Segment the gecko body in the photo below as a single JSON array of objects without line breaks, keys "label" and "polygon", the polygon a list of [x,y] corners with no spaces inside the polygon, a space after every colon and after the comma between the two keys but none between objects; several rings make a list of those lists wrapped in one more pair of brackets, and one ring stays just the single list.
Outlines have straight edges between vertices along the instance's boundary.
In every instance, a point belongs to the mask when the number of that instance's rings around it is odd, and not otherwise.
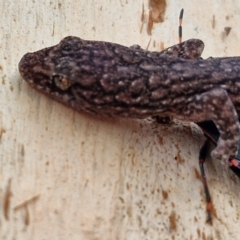
[{"label": "gecko body", "polygon": [[[111,116],[135,118],[145,118],[150,116],[173,117],[181,120],[198,122],[212,120],[221,134],[216,147],[212,153],[213,157],[228,162],[229,158],[235,157],[240,134],[238,116],[240,112],[240,57],[212,58],[204,60],[199,58],[195,59],[203,49],[203,43],[199,40],[188,40],[187,44],[184,42],[162,52],[153,52],[144,50],[137,46],[127,47],[114,43],[95,41],[89,41],[70,36],[65,38],[57,45],[24,55],[19,64],[19,70],[23,78],[32,86],[47,95],[79,111]],[[191,43],[195,41],[199,44],[198,51],[185,50],[186,45],[191,49]],[[176,53],[173,48],[180,48]]]}]

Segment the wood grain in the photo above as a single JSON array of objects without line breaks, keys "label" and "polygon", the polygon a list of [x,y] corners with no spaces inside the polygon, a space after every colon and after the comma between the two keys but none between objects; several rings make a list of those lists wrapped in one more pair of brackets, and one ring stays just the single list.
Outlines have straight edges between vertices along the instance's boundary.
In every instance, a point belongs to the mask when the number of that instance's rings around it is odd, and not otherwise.
[{"label": "wood grain", "polygon": [[[205,43],[204,57],[240,55],[239,43],[239,14],[240,4],[233,0],[220,4],[216,1],[209,1],[202,3],[194,1],[168,2],[164,21],[158,24],[154,24],[151,37],[147,33],[147,24],[148,2],[143,1],[145,11],[142,15],[142,4],[137,1],[113,1],[105,0],[88,2],[84,1],[30,1],[22,0],[15,3],[4,1],[0,2],[1,16],[1,29],[0,74],[1,78],[0,103],[0,143],[1,169],[0,173],[1,239],[144,239],[239,239],[239,214],[240,195],[238,190],[240,182],[230,171],[224,170],[217,161],[211,160],[206,164],[209,185],[217,215],[211,227],[205,223],[206,216],[203,189],[199,179],[197,158],[202,139],[195,136],[188,125],[178,124],[170,126],[158,126],[150,120],[140,121],[99,118],[77,113],[49,99],[30,88],[20,77],[17,67],[19,60],[26,52],[33,51],[58,43],[64,36],[75,35],[88,39],[116,42],[128,46],[136,44],[155,50],[172,45],[178,41],[177,32],[178,15],[181,8],[185,8],[183,38],[201,38]],[[228,36],[222,37],[226,26],[232,28]],[[214,30],[210,27],[214,15]]]}]

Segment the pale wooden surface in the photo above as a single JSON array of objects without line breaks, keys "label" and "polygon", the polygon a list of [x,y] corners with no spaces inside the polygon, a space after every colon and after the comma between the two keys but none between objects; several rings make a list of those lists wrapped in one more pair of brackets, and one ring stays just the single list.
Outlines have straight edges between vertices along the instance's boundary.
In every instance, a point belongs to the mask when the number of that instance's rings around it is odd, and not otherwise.
[{"label": "pale wooden surface", "polygon": [[[128,46],[138,44],[145,48],[150,44],[149,49],[156,50],[169,46],[177,42],[178,15],[181,8],[185,8],[184,21],[184,39],[200,37],[206,44],[203,57],[240,55],[239,33],[240,29],[240,1],[186,1],[168,1],[164,22],[154,25],[151,37],[147,33],[147,21],[141,22],[142,10],[144,5],[146,20],[148,13],[148,1],[88,1],[76,0],[59,2],[54,0],[50,1],[0,1],[1,17],[0,73],[1,77],[0,104],[0,153],[1,159],[0,184],[0,239],[16,239],[20,240],[51,239],[117,239],[121,240],[156,239],[239,239],[240,181],[216,161],[210,160],[206,166],[209,184],[217,214],[212,227],[206,224],[204,196],[201,183],[197,177],[198,165],[197,160],[199,149],[203,139],[194,135],[188,125],[160,126],[150,120],[131,120],[98,118],[78,113],[59,104],[32,90],[21,78],[18,72],[17,65],[23,54],[56,44],[65,36],[74,35],[84,38],[117,42]],[[226,37],[224,27],[232,27],[231,33]]]}]

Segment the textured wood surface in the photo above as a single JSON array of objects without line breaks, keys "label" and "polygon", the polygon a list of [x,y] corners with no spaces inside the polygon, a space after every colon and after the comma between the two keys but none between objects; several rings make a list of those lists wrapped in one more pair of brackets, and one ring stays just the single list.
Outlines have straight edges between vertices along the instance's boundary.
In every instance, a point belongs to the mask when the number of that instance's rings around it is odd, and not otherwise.
[{"label": "textured wood surface", "polygon": [[[206,43],[203,57],[240,55],[239,35],[240,3],[232,0],[227,2],[211,1],[168,1],[162,23],[153,23],[150,35],[151,24],[148,24],[149,6],[147,1],[76,1],[29,1],[21,0],[17,2],[0,1],[1,16],[0,29],[1,40],[0,49],[0,155],[1,159],[0,176],[0,239],[32,240],[37,239],[120,239],[239,239],[240,181],[229,171],[225,169],[215,160],[210,159],[205,166],[216,213],[212,226],[205,223],[206,218],[204,196],[202,185],[198,177],[198,152],[204,137],[194,132],[189,124],[158,125],[150,119],[136,121],[134,120],[110,119],[80,114],[57,103],[30,88],[21,78],[18,72],[18,63],[23,54],[56,44],[65,36],[74,35],[82,38],[115,42],[128,46],[135,44],[157,51],[177,43],[178,16],[181,8],[185,9],[183,39],[200,38]],[[164,4],[160,4],[159,9],[164,8]],[[160,11],[154,11],[153,17]]]}]

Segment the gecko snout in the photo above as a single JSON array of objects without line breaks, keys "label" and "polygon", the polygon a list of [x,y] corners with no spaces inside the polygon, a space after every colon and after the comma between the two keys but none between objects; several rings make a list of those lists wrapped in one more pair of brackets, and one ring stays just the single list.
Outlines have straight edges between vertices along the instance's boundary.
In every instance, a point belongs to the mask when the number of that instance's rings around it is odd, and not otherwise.
[{"label": "gecko snout", "polygon": [[51,74],[50,68],[49,64],[46,64],[46,60],[49,54],[49,52],[51,48],[48,48],[35,52],[25,54],[21,59],[18,66],[19,67],[19,71],[24,80],[25,80],[30,83],[35,83],[40,85],[40,84],[43,79],[47,80],[50,78]]}]

